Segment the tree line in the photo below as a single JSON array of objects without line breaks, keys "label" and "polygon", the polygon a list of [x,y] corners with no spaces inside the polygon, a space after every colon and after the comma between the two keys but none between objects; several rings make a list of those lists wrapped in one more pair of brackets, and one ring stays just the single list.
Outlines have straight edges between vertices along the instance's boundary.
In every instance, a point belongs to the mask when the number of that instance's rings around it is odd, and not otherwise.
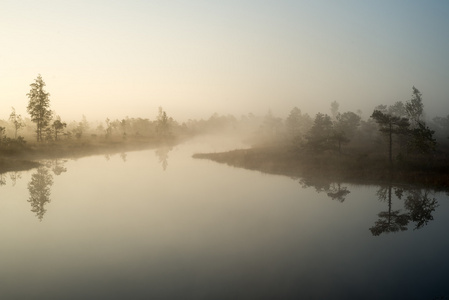
[{"label": "tree line", "polygon": [[406,101],[398,101],[391,105],[383,104],[376,106],[369,118],[363,120],[361,111],[354,112],[350,111],[340,112],[338,102],[334,101],[330,106],[330,114],[318,112],[313,119],[306,113],[302,113],[298,107],[294,107],[285,119],[275,117],[270,110],[259,127],[257,137],[254,139],[256,146],[265,146],[282,145],[293,148],[299,151],[317,154],[322,153],[330,153],[347,154],[355,152],[362,153],[384,152],[387,156],[390,164],[396,161],[425,156],[430,158],[441,152],[445,152],[448,147],[449,125],[449,114],[446,118],[436,117],[430,122],[426,122],[422,93],[413,85],[411,98]]},{"label": "tree line", "polygon": [[[251,132],[255,130],[262,119],[251,114],[244,116],[239,120],[231,115],[223,116],[216,113],[207,119],[190,119],[182,124],[171,118],[161,106],[154,120],[143,118],[134,118],[126,117],[122,119],[113,119],[107,118],[103,121],[88,122],[87,118],[83,115],[81,121],[66,122],[56,112],[51,109],[50,93],[46,91],[46,85],[40,73],[30,86],[30,90],[26,95],[28,99],[27,110],[29,118],[24,117],[17,113],[13,106],[8,122],[0,119],[0,149],[19,145],[23,146],[25,142],[34,140],[37,144],[73,140],[84,140],[89,139],[98,140],[102,137],[102,140],[125,140],[129,138],[135,138],[158,140],[172,140],[180,137],[186,138],[202,134],[206,134],[246,132]],[[15,137],[10,138],[6,135]]]},{"label": "tree line", "polygon": [[[136,138],[170,139],[179,136],[189,137],[200,134],[214,134],[219,133],[240,134],[254,146],[268,146],[279,145],[313,153],[331,152],[345,154],[355,150],[366,153],[383,149],[390,163],[418,155],[432,156],[437,152],[448,147],[449,125],[449,117],[436,117],[430,122],[426,122],[422,93],[416,87],[412,87],[412,97],[406,101],[398,101],[391,105],[377,105],[369,118],[363,119],[361,111],[340,112],[338,101],[331,102],[329,114],[318,112],[314,118],[303,112],[298,107],[294,107],[285,119],[277,117],[270,111],[264,116],[257,116],[250,113],[237,118],[231,115],[222,116],[216,113],[206,120],[189,120],[181,124],[171,118],[161,107],[154,121],[141,118],[128,118],[112,120],[108,118],[103,122],[89,123],[84,115],[81,121],[64,122],[50,107],[50,95],[45,89],[46,84],[40,74],[29,87],[27,111],[31,119],[24,118],[12,108],[8,123],[0,120],[0,146],[25,143],[25,138],[19,134],[26,128],[29,137],[31,129],[37,143],[86,138],[98,139],[100,136],[106,140]],[[5,131],[7,127],[14,138],[8,138]]]},{"label": "tree line", "polygon": [[[24,130],[26,136],[34,135],[36,143],[57,142],[55,141],[88,138],[97,138],[102,135],[105,139],[111,139],[115,138],[126,139],[130,136],[148,137],[170,139],[183,128],[160,107],[155,121],[150,121],[149,119],[135,118],[128,118],[112,120],[108,118],[103,122],[98,122],[95,124],[89,123],[83,114],[81,121],[64,122],[61,117],[51,110],[50,95],[45,89],[46,85],[40,73],[31,85],[30,83],[30,90],[26,95],[28,99],[28,103],[26,108],[30,118],[25,118],[16,112],[13,106],[8,122],[0,120],[0,146],[16,144],[25,144],[25,138],[21,135]],[[7,128],[11,134],[14,138],[7,137]]]}]

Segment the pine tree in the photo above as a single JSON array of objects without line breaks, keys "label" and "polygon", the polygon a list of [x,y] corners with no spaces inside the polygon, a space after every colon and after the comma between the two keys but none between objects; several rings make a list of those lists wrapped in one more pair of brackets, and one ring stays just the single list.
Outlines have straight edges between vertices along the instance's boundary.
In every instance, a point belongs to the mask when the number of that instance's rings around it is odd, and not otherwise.
[{"label": "pine tree", "polygon": [[39,74],[34,83],[31,84],[31,90],[27,95],[29,99],[29,103],[27,107],[27,110],[31,117],[31,120],[36,123],[37,142],[43,141],[43,133],[45,132],[45,128],[48,126],[52,116],[52,113],[50,109],[50,103],[49,96],[50,94],[44,91],[45,83],[42,78],[40,74]]}]

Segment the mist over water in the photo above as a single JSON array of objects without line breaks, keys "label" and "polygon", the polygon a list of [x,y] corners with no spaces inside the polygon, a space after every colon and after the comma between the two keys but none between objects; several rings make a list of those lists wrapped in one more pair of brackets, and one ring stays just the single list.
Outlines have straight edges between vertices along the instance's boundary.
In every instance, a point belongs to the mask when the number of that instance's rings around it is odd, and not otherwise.
[{"label": "mist over water", "polygon": [[353,1],[346,3],[331,1],[71,1],[1,1],[0,5],[0,104],[0,299],[379,299],[449,299],[448,271],[449,174],[448,55],[449,1]]},{"label": "mist over water", "polygon": [[[231,139],[209,139],[198,138],[184,144],[149,150],[87,157],[75,160],[49,160],[40,168],[25,172],[2,174],[0,209],[0,234],[3,242],[0,251],[0,277],[2,298],[7,299],[236,299],[431,299],[449,294],[443,273],[449,266],[445,257],[449,249],[446,233],[449,217],[447,194],[403,189],[401,196],[397,186],[360,186],[342,183],[302,181],[284,176],[270,175],[192,158],[192,153],[221,151],[244,147]],[[397,215],[405,216],[407,222],[397,231],[391,223],[377,236],[370,231],[385,214],[390,221]],[[417,218],[418,206],[435,199],[434,205],[420,227]]]}]

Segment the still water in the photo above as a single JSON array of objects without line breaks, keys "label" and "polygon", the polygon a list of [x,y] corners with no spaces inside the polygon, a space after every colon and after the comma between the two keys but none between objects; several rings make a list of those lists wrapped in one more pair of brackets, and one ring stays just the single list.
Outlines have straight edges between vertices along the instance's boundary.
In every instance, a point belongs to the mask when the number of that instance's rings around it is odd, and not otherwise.
[{"label": "still water", "polygon": [[95,156],[71,160],[46,161],[46,166],[26,172],[2,174],[0,178],[0,299],[449,299],[449,279],[449,204],[447,194],[388,185],[380,186],[361,186],[295,179],[236,168],[210,161],[190,158],[193,153],[228,150],[235,148],[224,141],[207,144],[199,140],[177,146],[105,156]]}]

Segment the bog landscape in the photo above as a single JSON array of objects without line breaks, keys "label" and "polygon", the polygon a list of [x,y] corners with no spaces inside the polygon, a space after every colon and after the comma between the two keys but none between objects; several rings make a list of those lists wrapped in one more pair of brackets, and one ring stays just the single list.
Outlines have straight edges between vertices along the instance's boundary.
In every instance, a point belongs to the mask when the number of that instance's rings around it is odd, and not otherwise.
[{"label": "bog landscape", "polygon": [[339,112],[339,102],[330,102],[328,112],[321,112],[312,117],[295,106],[285,118],[276,117],[270,110],[263,116],[257,116],[251,113],[240,116],[214,114],[207,119],[191,120],[181,123],[173,119],[160,107],[154,119],[128,118],[100,121],[89,123],[85,116],[80,120],[68,124],[52,110],[49,95],[45,90],[45,83],[40,74],[31,85],[27,107],[29,117],[21,117],[13,107],[8,121],[3,119],[1,128],[1,171],[16,171],[36,167],[39,159],[67,158],[153,148],[163,145],[173,146],[184,143],[195,137],[205,135],[225,136],[246,144],[243,148],[217,153],[194,153],[193,158],[204,158],[239,167],[294,177],[314,176],[323,177],[329,180],[359,183],[380,183],[391,181],[400,184],[412,184],[444,190],[449,188],[449,117],[436,116],[429,123],[424,120],[425,113],[422,93],[413,86],[410,100],[398,101],[391,105],[379,104],[368,118],[363,119],[360,111]]},{"label": "bog landscape", "polygon": [[[31,225],[34,239],[43,234],[54,250],[39,246],[43,260],[31,262],[32,256],[26,253],[19,255],[33,270],[45,268],[42,263],[53,265],[53,271],[32,281],[34,272],[20,275],[23,280],[37,285],[17,293],[22,297],[56,298],[94,296],[118,298],[133,295],[168,299],[227,298],[278,298],[294,298],[300,295],[309,299],[345,298],[349,293],[371,299],[385,298],[385,292],[399,298],[410,279],[406,277],[398,282],[400,289],[384,287],[380,290],[372,288],[370,281],[384,273],[378,258],[373,260],[372,248],[397,247],[401,252],[414,253],[414,266],[423,273],[430,272],[429,265],[441,265],[448,243],[444,233],[449,219],[447,200],[449,184],[448,159],[449,117],[436,117],[430,122],[423,121],[424,103],[422,93],[413,86],[410,100],[376,107],[369,118],[363,119],[358,112],[340,112],[338,102],[329,103],[329,111],[310,116],[295,106],[286,118],[275,117],[270,111],[262,117],[251,114],[239,116],[213,114],[210,118],[179,123],[160,107],[154,119],[130,118],[90,122],[85,118],[68,124],[51,110],[51,101],[40,74],[31,85],[27,109],[30,117],[23,117],[12,110],[9,119],[2,122],[0,183],[3,193],[14,201],[3,205],[3,219],[22,220],[18,230],[28,232]],[[301,278],[302,283],[315,288],[331,266],[335,276],[359,281],[356,287],[341,286],[340,280],[326,281],[326,290],[300,289],[292,278]],[[426,274],[426,284],[444,291],[444,268]],[[407,266],[388,255],[391,271],[400,279]],[[415,285],[410,294],[428,297],[428,290]],[[17,244],[9,243],[3,257],[11,257]],[[358,275],[366,268],[371,270],[361,282]],[[7,296],[14,298],[18,290],[9,287]],[[327,251],[338,252],[338,261],[332,260]],[[13,288],[16,277],[3,278]],[[10,268],[17,268],[18,264],[11,261],[5,263]],[[49,290],[48,280],[59,282]],[[67,284],[69,279],[77,282],[76,287]],[[32,214],[40,222],[33,225]],[[355,248],[358,254],[347,256]],[[88,269],[90,276],[82,275]],[[16,236],[16,231],[6,236]],[[144,280],[136,283],[133,278]]]},{"label": "bog landscape", "polygon": [[0,5],[0,235],[0,300],[154,299],[165,300],[267,299],[306,300],[448,300],[449,206],[449,1],[332,1],[328,0],[226,1],[156,1],[150,0],[106,1],[102,0],[54,1],[1,0]]}]

